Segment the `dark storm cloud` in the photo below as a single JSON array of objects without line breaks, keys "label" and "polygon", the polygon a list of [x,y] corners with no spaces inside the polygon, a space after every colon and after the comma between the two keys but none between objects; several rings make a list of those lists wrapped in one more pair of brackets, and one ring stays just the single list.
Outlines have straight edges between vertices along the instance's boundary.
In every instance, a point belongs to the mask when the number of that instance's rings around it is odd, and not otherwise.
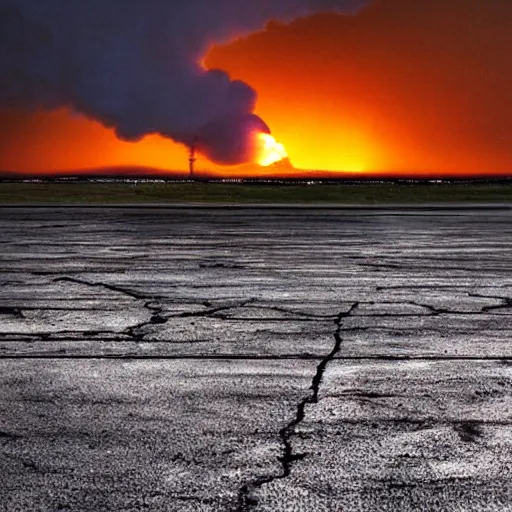
[{"label": "dark storm cloud", "polygon": [[257,95],[250,86],[240,81],[233,81],[225,72],[203,69],[201,61],[211,45],[229,42],[235,38],[263,28],[270,19],[287,21],[319,11],[351,12],[365,4],[363,0],[66,0],[0,0],[0,104],[12,106],[56,108],[64,106],[79,111],[115,129],[120,138],[136,140],[149,133],[158,133],[182,143],[189,143],[198,135],[202,151],[213,160],[225,164],[238,163],[247,160],[252,130],[269,131],[264,122],[253,114]]}]

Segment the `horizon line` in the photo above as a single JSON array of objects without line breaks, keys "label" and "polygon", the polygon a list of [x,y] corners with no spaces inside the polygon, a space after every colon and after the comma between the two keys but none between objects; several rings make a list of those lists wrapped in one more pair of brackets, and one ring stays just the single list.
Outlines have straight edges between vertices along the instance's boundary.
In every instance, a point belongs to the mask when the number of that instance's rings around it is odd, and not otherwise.
[{"label": "horizon line", "polygon": [[[211,180],[274,180],[341,179],[357,180],[378,179],[455,179],[503,179],[512,178],[512,172],[482,172],[415,170],[380,170],[358,171],[290,168],[285,170],[276,166],[266,167],[242,168],[235,170],[223,172],[216,170],[197,170],[195,178]],[[188,171],[183,170],[133,165],[121,165],[78,169],[38,170],[0,170],[0,179],[52,179],[65,178],[69,179],[92,178],[143,178],[189,180],[193,180]]]}]

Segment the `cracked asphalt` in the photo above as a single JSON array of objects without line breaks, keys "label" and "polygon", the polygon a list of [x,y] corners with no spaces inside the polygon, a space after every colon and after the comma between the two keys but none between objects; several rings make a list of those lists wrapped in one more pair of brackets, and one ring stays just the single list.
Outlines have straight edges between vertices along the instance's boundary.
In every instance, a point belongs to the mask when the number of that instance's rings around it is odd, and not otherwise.
[{"label": "cracked asphalt", "polygon": [[60,207],[0,207],[0,511],[10,511],[339,511],[512,511],[512,222],[510,208],[379,209]]}]

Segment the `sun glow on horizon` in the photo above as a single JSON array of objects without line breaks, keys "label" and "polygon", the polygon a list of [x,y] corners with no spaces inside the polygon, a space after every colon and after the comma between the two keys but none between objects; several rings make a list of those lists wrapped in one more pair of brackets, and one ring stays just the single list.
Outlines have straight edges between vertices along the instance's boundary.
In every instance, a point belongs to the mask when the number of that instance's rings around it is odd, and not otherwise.
[{"label": "sun glow on horizon", "polygon": [[288,157],[288,154],[283,144],[277,142],[275,138],[271,135],[266,133],[259,133],[257,136],[257,151],[256,162],[264,168],[281,161]]},{"label": "sun glow on horizon", "polygon": [[[254,113],[279,137],[279,141],[250,124],[239,142],[248,163],[232,166],[222,166],[211,162],[198,150],[196,166],[197,175],[233,178],[238,176],[271,177],[316,175],[352,178],[378,176],[395,177],[512,176],[512,109],[509,25],[500,21],[512,19],[512,2],[485,2],[473,0],[378,0],[356,16],[320,15],[287,24],[270,23],[264,31],[210,48],[201,63],[204,69],[223,69],[235,80],[244,80],[259,94]],[[40,109],[32,111],[0,106],[0,171],[38,175],[98,171],[126,168],[156,170],[167,176],[189,176],[189,153],[185,146],[155,134],[135,143],[119,140],[113,130],[90,118],[64,108],[50,112]],[[163,55],[156,46],[155,62],[159,63]]]}]

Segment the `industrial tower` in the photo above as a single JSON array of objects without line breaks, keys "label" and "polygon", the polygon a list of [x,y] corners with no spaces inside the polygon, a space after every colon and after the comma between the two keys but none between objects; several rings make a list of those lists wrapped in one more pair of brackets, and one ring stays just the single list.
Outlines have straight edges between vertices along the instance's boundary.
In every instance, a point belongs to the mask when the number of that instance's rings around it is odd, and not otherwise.
[{"label": "industrial tower", "polygon": [[194,180],[196,179],[195,172],[195,164],[197,160],[196,154],[197,144],[197,137],[194,137],[193,141],[192,142],[189,147],[189,169],[190,177],[193,181]]}]

